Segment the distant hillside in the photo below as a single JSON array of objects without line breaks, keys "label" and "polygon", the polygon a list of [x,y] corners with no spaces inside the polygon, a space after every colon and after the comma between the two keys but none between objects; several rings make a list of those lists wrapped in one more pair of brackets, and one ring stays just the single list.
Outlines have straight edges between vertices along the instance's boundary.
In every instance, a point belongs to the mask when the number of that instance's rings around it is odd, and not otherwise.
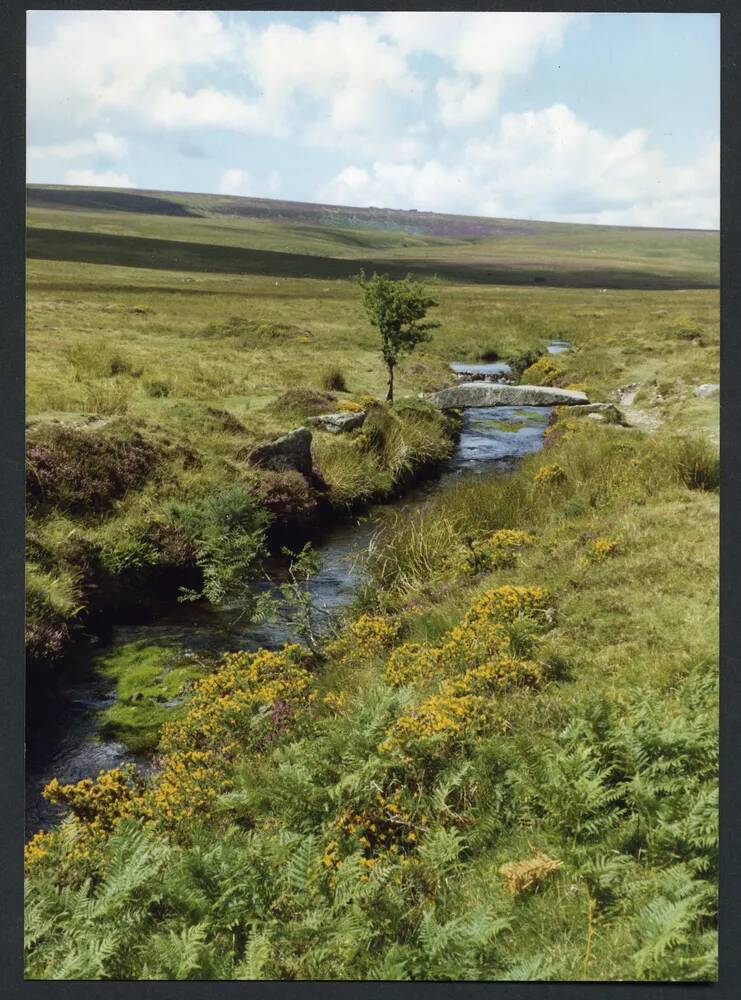
[{"label": "distant hillside", "polygon": [[394,274],[410,272],[458,282],[656,289],[715,287],[719,284],[719,233],[712,231],[598,226],[479,217],[371,207],[352,207],[216,195],[32,185],[28,187],[29,257],[148,268],[225,273],[248,273],[329,279],[355,273],[361,266]]}]

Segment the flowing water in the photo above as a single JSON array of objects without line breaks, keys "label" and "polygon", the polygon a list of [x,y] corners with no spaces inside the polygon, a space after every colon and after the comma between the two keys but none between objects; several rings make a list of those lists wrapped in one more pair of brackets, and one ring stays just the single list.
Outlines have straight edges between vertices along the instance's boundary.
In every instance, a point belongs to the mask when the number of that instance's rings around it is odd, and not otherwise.
[{"label": "flowing water", "polygon": [[[95,646],[81,652],[77,671],[73,669],[52,711],[27,729],[26,778],[26,824],[28,833],[55,823],[60,813],[42,798],[41,789],[54,776],[65,784],[96,775],[101,770],[134,760],[146,769],[148,761],[132,754],[123,744],[105,739],[99,732],[101,712],[116,702],[115,682],[97,670]],[[251,626],[236,607],[216,609],[203,604],[180,604],[144,625],[120,625],[114,629],[112,641],[97,653],[98,657],[130,643],[174,646],[208,670],[222,651],[277,647],[294,638],[286,620]],[[545,407],[500,407],[465,410],[461,437],[455,452],[438,479],[420,484],[396,503],[411,510],[464,476],[490,474],[508,470],[522,457],[539,449],[551,410]],[[373,510],[365,517],[340,521],[313,544],[321,559],[321,568],[309,584],[314,603],[332,614],[349,605],[362,581],[362,557],[375,529]],[[287,566],[277,560],[269,569],[272,578],[279,581]],[[256,586],[266,589],[272,586],[265,580]]]},{"label": "flowing water", "polygon": [[476,379],[487,381],[499,381],[509,375],[512,371],[511,366],[504,362],[474,363],[453,362],[450,365],[451,370],[460,376],[469,375]]},{"label": "flowing water", "polygon": [[570,350],[572,346],[571,342],[566,341],[552,340],[547,346],[548,354],[554,355],[562,353]]}]

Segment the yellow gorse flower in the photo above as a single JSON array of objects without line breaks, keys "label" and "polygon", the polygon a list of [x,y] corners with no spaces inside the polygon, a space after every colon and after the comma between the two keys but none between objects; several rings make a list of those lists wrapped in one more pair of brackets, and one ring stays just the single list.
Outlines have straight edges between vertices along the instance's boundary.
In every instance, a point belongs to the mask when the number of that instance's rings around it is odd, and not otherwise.
[{"label": "yellow gorse flower", "polygon": [[567,478],[565,470],[556,463],[543,465],[535,474],[532,481],[537,485],[541,486],[548,485],[556,485],[565,482]]},{"label": "yellow gorse flower", "polygon": [[50,851],[54,844],[56,838],[53,832],[40,831],[34,835],[30,841],[24,846],[24,869],[28,871],[50,856]]},{"label": "yellow gorse flower", "polygon": [[536,687],[542,679],[542,669],[533,661],[517,657],[512,648],[509,628],[516,619],[525,616],[532,618],[546,611],[549,596],[545,588],[506,585],[485,591],[474,600],[460,624],[449,631],[443,641],[435,647],[418,644],[404,644],[392,652],[387,663],[387,675],[392,684],[426,684],[436,676],[441,678],[438,691],[427,698],[413,711],[398,718],[388,730],[379,747],[380,753],[400,752],[406,756],[431,752],[433,745],[448,747],[497,722],[492,695],[512,686]]},{"label": "yellow gorse flower", "polygon": [[548,355],[544,355],[524,370],[521,377],[522,381],[529,384],[552,385],[556,378],[562,374],[562,369]]},{"label": "yellow gorse flower", "polygon": [[365,652],[377,654],[388,648],[392,644],[398,633],[399,628],[398,624],[382,616],[366,614],[362,614],[348,628],[349,635]]},{"label": "yellow gorse flower", "polygon": [[[239,652],[225,655],[219,669],[195,684],[192,700],[184,717],[164,725],[160,743],[160,766],[146,784],[134,766],[101,772],[96,780],[85,779],[73,785],[63,785],[55,778],[44,789],[46,799],[69,808],[77,829],[77,851],[85,857],[127,817],[143,819],[146,823],[174,830],[183,820],[208,814],[219,795],[231,789],[230,767],[239,753],[259,749],[286,725],[299,709],[309,706],[315,680],[304,665],[306,652],[296,644],[276,651]],[[46,855],[51,841],[36,836],[27,845],[27,858],[34,864]]]},{"label": "yellow gorse flower", "polygon": [[596,562],[601,562],[614,555],[619,551],[619,543],[615,540],[603,537],[599,537],[592,541],[588,549],[588,558]]}]

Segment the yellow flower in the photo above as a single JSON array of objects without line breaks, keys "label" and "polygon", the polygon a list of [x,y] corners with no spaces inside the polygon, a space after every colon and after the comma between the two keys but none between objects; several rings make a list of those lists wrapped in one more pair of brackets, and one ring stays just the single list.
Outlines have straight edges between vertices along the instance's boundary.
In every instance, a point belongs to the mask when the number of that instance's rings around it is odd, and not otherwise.
[{"label": "yellow flower", "polygon": [[567,475],[561,466],[556,463],[552,464],[547,464],[541,467],[536,473],[533,479],[534,483],[540,486],[551,485],[557,485],[566,481]]},{"label": "yellow flower", "polygon": [[619,543],[615,540],[602,537],[598,537],[591,542],[587,554],[588,558],[595,562],[601,562],[615,555],[619,550]]},{"label": "yellow flower", "polygon": [[523,371],[521,377],[521,382],[527,384],[552,385],[558,376],[562,375],[562,370],[559,365],[552,360],[548,355],[544,355]]}]

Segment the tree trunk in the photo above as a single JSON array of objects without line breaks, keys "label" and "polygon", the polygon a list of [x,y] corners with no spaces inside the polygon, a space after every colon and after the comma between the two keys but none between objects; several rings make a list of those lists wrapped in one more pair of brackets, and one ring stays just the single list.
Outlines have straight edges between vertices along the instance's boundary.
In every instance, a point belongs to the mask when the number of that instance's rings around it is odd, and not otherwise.
[{"label": "tree trunk", "polygon": [[388,389],[386,399],[387,402],[393,403],[394,393],[394,365],[388,362]]}]

